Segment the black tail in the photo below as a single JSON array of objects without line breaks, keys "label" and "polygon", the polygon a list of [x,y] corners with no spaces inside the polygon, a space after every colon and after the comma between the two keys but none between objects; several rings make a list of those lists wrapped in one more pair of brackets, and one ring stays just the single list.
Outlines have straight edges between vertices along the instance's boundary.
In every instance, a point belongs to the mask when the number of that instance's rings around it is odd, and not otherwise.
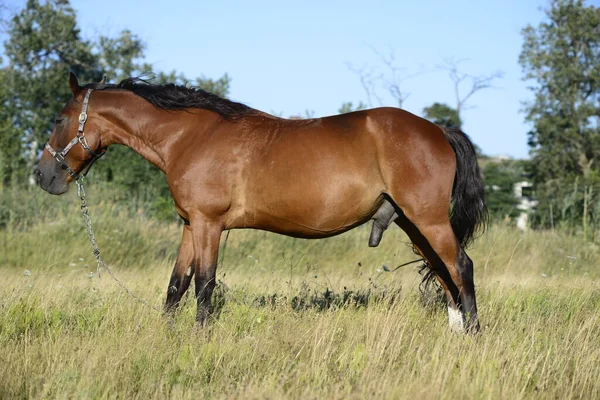
[{"label": "black tail", "polygon": [[488,213],[485,200],[484,188],[477,161],[474,145],[466,134],[458,129],[443,127],[446,138],[454,150],[457,162],[456,173],[452,194],[452,206],[450,219],[453,230],[463,248],[471,243],[476,233],[484,231],[488,221]]}]

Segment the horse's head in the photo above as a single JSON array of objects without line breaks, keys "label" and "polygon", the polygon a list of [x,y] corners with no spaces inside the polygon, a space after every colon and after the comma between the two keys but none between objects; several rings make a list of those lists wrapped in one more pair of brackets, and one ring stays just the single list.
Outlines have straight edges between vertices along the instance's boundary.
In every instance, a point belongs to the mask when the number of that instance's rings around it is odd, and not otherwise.
[{"label": "horse's head", "polygon": [[74,97],[64,106],[56,120],[56,124],[54,128],[34,174],[41,188],[52,194],[59,195],[66,192],[71,181],[79,179],[84,170],[90,167],[93,162],[103,154],[104,147],[101,140],[99,127],[92,121],[88,121],[88,104],[92,90],[80,86],[76,76],[71,72],[69,79],[69,85]]}]

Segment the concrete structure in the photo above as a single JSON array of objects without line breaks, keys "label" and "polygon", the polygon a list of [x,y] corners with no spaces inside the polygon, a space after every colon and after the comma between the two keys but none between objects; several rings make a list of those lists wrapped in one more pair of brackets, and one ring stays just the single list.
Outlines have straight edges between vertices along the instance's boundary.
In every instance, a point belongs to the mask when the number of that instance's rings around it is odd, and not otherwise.
[{"label": "concrete structure", "polygon": [[529,213],[538,205],[538,201],[532,199],[532,194],[533,188],[532,183],[525,181],[521,181],[513,184],[514,195],[518,202],[517,209],[522,210],[517,218],[517,228],[522,229],[520,230],[525,231],[529,228],[528,217]]}]

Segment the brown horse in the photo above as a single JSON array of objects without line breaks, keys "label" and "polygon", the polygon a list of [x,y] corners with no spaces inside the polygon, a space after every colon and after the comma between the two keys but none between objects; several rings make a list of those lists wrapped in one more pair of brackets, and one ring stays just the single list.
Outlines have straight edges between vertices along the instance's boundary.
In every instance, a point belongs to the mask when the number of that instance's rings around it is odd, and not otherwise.
[{"label": "brown horse", "polygon": [[198,322],[204,323],[210,313],[221,233],[225,230],[246,228],[261,229],[300,238],[324,238],[345,232],[372,219],[374,223],[369,245],[376,246],[386,228],[394,222],[406,232],[417,249],[425,258],[446,293],[451,329],[474,332],[479,330],[473,275],[473,263],[463,250],[487,217],[483,188],[473,145],[465,134],[456,129],[445,129],[401,109],[379,108],[323,118],[292,120],[278,118],[198,89],[172,85],[155,85],[134,79],[127,79],[118,84],[96,83],[81,87],[72,73],[69,82],[73,97],[62,110],[35,173],[42,189],[57,195],[66,192],[70,182],[112,144],[122,144],[133,149],[165,173],[178,213],[184,221],[182,241],[167,292],[165,310],[175,310],[194,276]]}]

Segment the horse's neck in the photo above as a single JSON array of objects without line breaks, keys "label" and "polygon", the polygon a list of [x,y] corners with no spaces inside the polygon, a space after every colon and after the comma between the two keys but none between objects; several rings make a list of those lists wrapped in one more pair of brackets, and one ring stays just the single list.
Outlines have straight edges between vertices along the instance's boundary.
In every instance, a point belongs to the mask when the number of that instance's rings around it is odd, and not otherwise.
[{"label": "horse's neck", "polygon": [[169,163],[174,161],[177,152],[173,151],[179,141],[186,135],[200,135],[210,127],[218,116],[212,112],[198,109],[193,112],[179,111],[168,111],[160,110],[144,100],[132,94],[126,102],[127,106],[116,112],[113,117],[114,129],[109,142],[121,144],[131,148],[166,174]]},{"label": "horse's neck", "polygon": [[118,143],[126,146],[130,148],[161,170],[166,173],[167,160],[166,155],[166,150],[162,146],[158,146],[153,142],[157,142],[151,139],[151,135],[148,135],[148,131],[134,131],[121,139]]},{"label": "horse's neck", "polygon": [[108,124],[101,140],[109,146],[113,144],[120,144],[132,149],[161,170],[166,173],[166,150],[157,139],[157,127],[156,123],[159,113],[151,104],[129,92],[117,91],[99,91],[97,97],[99,102],[96,106],[105,117]]}]

